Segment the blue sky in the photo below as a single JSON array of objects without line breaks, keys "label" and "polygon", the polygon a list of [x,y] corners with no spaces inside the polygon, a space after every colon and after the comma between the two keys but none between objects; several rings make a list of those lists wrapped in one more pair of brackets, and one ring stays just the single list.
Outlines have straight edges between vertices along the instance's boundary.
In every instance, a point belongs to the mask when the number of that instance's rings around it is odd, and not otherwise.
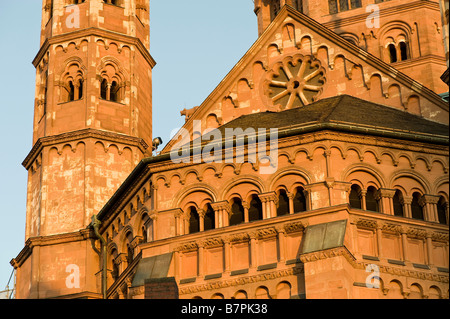
[{"label": "blue sky", "polygon": [[[162,137],[163,141],[167,142],[172,130],[182,125],[184,121],[179,112],[184,108],[189,108],[199,105],[219,83],[252,45],[257,38],[257,23],[252,0],[198,0],[192,1],[174,0],[170,1],[158,0],[151,0],[151,53],[157,63],[153,73],[153,135]],[[27,171],[20,165],[32,148],[32,128],[35,80],[35,70],[31,62],[39,50],[39,41],[42,0],[7,1],[3,0],[0,3],[0,62],[2,73],[0,77],[0,102],[2,113],[0,119],[0,291],[6,286],[12,270],[9,261],[16,256],[24,246]]]}]

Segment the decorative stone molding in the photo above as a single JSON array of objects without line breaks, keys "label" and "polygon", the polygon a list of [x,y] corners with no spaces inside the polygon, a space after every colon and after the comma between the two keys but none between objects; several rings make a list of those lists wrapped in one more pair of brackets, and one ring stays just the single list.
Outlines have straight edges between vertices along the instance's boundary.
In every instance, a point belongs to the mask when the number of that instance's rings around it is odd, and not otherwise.
[{"label": "decorative stone molding", "polygon": [[305,225],[301,222],[292,222],[294,223],[290,223],[286,224],[283,226],[286,233],[289,234],[289,233],[302,232],[305,230]]},{"label": "decorative stone molding", "polygon": [[263,202],[271,202],[271,201],[275,202],[276,205],[278,205],[278,197],[276,193],[275,192],[271,192],[269,193],[259,194],[258,196],[262,203]]},{"label": "decorative stone molding", "polygon": [[436,241],[445,242],[449,243],[449,233],[435,232],[434,231],[431,235],[432,240]]},{"label": "decorative stone molding", "polygon": [[201,242],[202,247],[206,248],[210,248],[221,247],[224,245],[224,242],[222,238],[209,238]]},{"label": "decorative stone molding", "polygon": [[264,273],[256,275],[244,277],[240,277],[229,280],[218,281],[210,283],[192,286],[179,289],[179,294],[183,295],[202,292],[205,291],[210,291],[225,288],[243,285],[264,281],[272,280],[284,277],[297,275],[303,272],[303,267],[297,267],[295,268],[286,269],[280,270],[276,270],[272,272]]},{"label": "decorative stone molding", "polygon": [[249,234],[245,233],[239,233],[237,234],[228,235],[227,240],[232,243],[244,242],[248,242],[250,238]]},{"label": "decorative stone molding", "polygon": [[421,229],[417,228],[412,228],[412,227],[407,229],[407,236],[412,238],[416,238],[423,239],[427,237],[427,233],[426,230]]},{"label": "decorative stone molding", "polygon": [[275,237],[277,236],[277,232],[275,228],[273,227],[269,227],[271,228],[259,229],[257,232],[257,239],[265,239]]},{"label": "decorative stone molding", "polygon": [[141,236],[136,236],[132,241],[130,244],[133,249],[135,249],[139,244],[143,243],[144,238]]},{"label": "decorative stone molding", "polygon": [[190,242],[179,246],[174,249],[175,252],[187,252],[194,251],[198,249],[198,244],[195,242]]},{"label": "decorative stone molding", "polygon": [[386,232],[389,232],[397,234],[401,234],[403,232],[402,227],[402,226],[394,224],[388,223],[384,223],[382,226],[382,230]]},{"label": "decorative stone molding", "polygon": [[374,220],[366,219],[358,219],[356,222],[357,227],[362,228],[377,229],[378,227],[378,222]]},{"label": "decorative stone molding", "polygon": [[300,260],[304,263],[313,262],[315,261],[342,256],[343,257],[351,264],[356,268],[360,268],[361,267],[357,267],[356,259],[350,252],[346,247],[337,247],[339,248],[328,249],[301,255]]}]

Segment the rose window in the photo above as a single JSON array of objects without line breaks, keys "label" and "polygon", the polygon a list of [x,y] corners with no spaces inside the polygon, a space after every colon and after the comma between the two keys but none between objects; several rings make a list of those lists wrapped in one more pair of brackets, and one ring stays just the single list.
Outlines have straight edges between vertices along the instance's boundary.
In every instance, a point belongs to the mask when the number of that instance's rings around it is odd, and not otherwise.
[{"label": "rose window", "polygon": [[268,86],[268,95],[274,105],[278,105],[282,109],[289,109],[307,105],[315,101],[322,91],[323,86],[325,82],[325,71],[321,66],[318,60],[311,61],[310,57],[296,56],[284,60],[275,64],[272,70],[269,74],[269,80],[266,82]]}]

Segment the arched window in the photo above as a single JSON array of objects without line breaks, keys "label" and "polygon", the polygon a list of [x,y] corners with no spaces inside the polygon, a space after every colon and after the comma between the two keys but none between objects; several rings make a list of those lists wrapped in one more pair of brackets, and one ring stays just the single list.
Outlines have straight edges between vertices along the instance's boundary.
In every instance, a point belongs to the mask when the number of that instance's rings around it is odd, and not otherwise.
[{"label": "arched window", "polygon": [[81,78],[78,82],[78,99],[82,99],[83,97],[83,81]]},{"label": "arched window", "polygon": [[447,208],[448,204],[444,197],[442,196],[441,196],[437,205],[438,217],[439,223],[443,224],[447,224]]},{"label": "arched window", "polygon": [[207,230],[214,229],[215,227],[215,213],[211,205],[209,204],[207,204],[206,210],[204,218],[204,228],[205,232]]},{"label": "arched window", "polygon": [[264,286],[261,286],[257,288],[255,294],[255,299],[271,299],[268,288]]},{"label": "arched window", "polygon": [[153,241],[153,220],[145,213],[142,218],[143,223],[142,230],[143,241],[144,243],[148,242]]},{"label": "arched window", "polygon": [[194,207],[190,207],[189,229],[189,234],[196,233],[200,231],[199,224],[199,216],[196,208]]},{"label": "arched window", "polygon": [[[71,61],[67,63],[60,77],[58,85],[60,88],[60,92],[59,101],[63,103],[66,102],[70,102],[78,100],[83,97],[84,75],[86,69],[83,65],[81,59],[74,57]],[[46,76],[48,75],[46,72]]]},{"label": "arched window", "polygon": [[408,53],[407,46],[406,42],[402,41],[399,44],[400,53],[401,57],[401,60],[404,61],[408,59]]},{"label": "arched window", "polygon": [[257,195],[252,195],[250,203],[249,212],[248,211],[249,217],[249,221],[262,220],[263,218],[262,209],[262,205],[261,201]]},{"label": "arched window", "polygon": [[101,98],[105,100],[107,99],[108,82],[106,79],[103,79],[101,83]]},{"label": "arched window", "polygon": [[349,203],[351,208],[362,209],[361,196],[360,198],[361,190],[361,189],[359,185],[354,184],[354,185],[351,186],[351,189],[349,197]]},{"label": "arched window", "polygon": [[416,192],[414,194],[413,192],[413,197],[411,205],[412,218],[422,220],[424,220],[424,215],[423,208],[420,203],[421,195],[420,193]]},{"label": "arched window", "polygon": [[379,204],[376,198],[376,193],[377,191],[375,187],[371,186],[367,189],[366,198],[366,210],[370,211],[379,212]]},{"label": "arched window", "polygon": [[119,87],[117,82],[115,81],[113,81],[111,85],[110,98],[110,100],[114,102],[118,102],[119,100]]},{"label": "arched window", "polygon": [[388,45],[389,54],[390,58],[390,62],[393,63],[397,62],[397,51],[395,45],[392,43]]},{"label": "arched window", "polygon": [[118,257],[118,253],[116,249],[113,249],[111,252],[111,261],[112,271],[111,273],[113,280],[117,280],[117,279],[119,276],[119,268],[117,264],[116,259]]},{"label": "arched window", "polygon": [[73,84],[73,81],[69,81],[68,86],[68,101],[71,102],[69,101],[74,101],[75,99],[75,88]]},{"label": "arched window", "polygon": [[130,265],[134,259],[134,249],[131,244],[133,240],[133,236],[131,232],[128,232],[127,236],[126,234],[127,242],[127,261],[128,265]]},{"label": "arched window", "polygon": [[233,198],[231,207],[232,213],[230,219],[229,225],[231,226],[240,224],[244,222],[244,210],[241,199],[239,198]]},{"label": "arched window", "polygon": [[285,190],[280,190],[279,192],[278,201],[277,216],[280,216],[289,214],[289,199]]},{"label": "arched window", "polygon": [[404,216],[403,200],[403,196],[401,191],[399,190],[397,190],[393,198],[393,203],[394,215],[397,216]]},{"label": "arched window", "polygon": [[303,212],[307,210],[306,199],[304,192],[304,189],[301,187],[297,187],[295,191],[295,195],[293,200],[294,206],[294,213],[298,213]]}]

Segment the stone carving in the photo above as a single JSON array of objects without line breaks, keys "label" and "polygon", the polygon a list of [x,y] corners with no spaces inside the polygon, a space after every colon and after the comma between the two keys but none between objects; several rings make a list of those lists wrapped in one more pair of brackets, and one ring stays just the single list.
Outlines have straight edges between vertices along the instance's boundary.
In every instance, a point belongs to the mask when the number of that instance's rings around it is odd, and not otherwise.
[{"label": "stone carving", "polygon": [[284,110],[307,105],[315,101],[322,91],[322,88],[325,82],[325,69],[321,67],[319,60],[313,60],[308,56],[304,56],[299,54],[292,57],[288,57],[274,65],[273,69],[268,73],[267,89],[267,93],[275,105],[279,105],[280,109]]}]

